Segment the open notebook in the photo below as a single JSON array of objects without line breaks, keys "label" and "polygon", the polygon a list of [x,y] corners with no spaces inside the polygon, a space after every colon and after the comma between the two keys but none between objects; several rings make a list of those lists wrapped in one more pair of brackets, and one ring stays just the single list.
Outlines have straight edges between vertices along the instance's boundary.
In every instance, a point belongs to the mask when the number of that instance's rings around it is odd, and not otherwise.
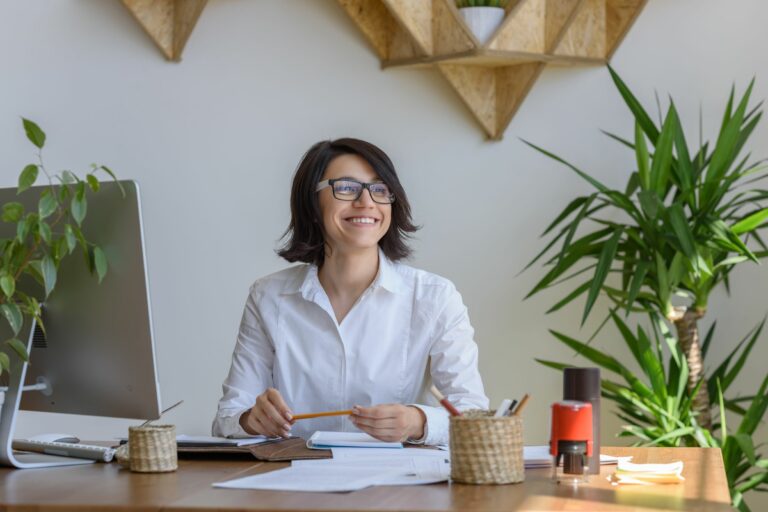
[{"label": "open notebook", "polygon": [[353,432],[342,432],[316,431],[307,442],[307,447],[313,449],[325,449],[341,447],[358,448],[404,448],[401,442],[386,442],[378,440],[365,433]]}]

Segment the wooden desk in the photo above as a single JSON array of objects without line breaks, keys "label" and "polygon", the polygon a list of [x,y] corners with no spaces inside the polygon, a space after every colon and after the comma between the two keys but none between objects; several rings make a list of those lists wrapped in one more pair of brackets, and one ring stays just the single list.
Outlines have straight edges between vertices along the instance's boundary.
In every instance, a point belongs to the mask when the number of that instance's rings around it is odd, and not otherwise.
[{"label": "wooden desk", "polygon": [[715,449],[683,448],[604,448],[602,452],[614,455],[632,455],[635,462],[667,462],[683,459],[685,483],[678,485],[643,487],[631,486],[611,487],[605,478],[616,466],[604,466],[600,478],[595,477],[588,485],[575,488],[553,484],[546,469],[528,470],[523,484],[496,486],[481,486],[450,484],[404,487],[374,487],[351,493],[299,493],[214,489],[210,483],[284,467],[284,463],[259,463],[252,460],[181,460],[178,472],[163,474],[136,474],[113,464],[98,464],[65,468],[22,470],[0,469],[0,511],[37,511],[140,510],[144,511],[173,510],[205,511],[210,510],[318,510],[497,511],[526,510],[652,511],[669,510],[730,511],[728,490],[720,451]]}]

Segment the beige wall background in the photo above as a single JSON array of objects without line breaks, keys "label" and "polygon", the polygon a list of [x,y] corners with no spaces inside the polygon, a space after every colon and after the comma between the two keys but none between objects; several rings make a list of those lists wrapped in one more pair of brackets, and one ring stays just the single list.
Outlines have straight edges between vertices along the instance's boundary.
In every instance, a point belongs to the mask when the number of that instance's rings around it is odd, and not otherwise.
[{"label": "beige wall background", "polygon": [[[147,254],[163,403],[186,402],[166,417],[184,433],[207,433],[228,366],[242,307],[252,280],[287,266],[273,252],[287,224],[290,178],[303,152],[317,140],[350,135],[374,141],[392,156],[411,200],[415,220],[424,227],[416,237],[413,264],[454,280],[469,309],[480,348],[480,366],[492,403],[529,391],[534,396],[526,415],[526,442],[540,444],[547,440],[548,405],[560,396],[560,375],[533,362],[535,357],[570,361],[573,357],[547,333],[550,328],[586,338],[590,328],[579,330],[580,308],[576,307],[546,317],[544,311],[569,289],[521,300],[542,272],[540,268],[516,275],[544,244],[537,235],[571,198],[589,189],[578,177],[526,147],[517,138],[526,138],[572,160],[610,186],[622,186],[635,163],[631,154],[601,134],[600,129],[631,135],[632,121],[603,67],[546,69],[499,143],[487,142],[456,95],[434,70],[383,70],[357,28],[333,0],[213,0],[206,8],[179,64],[167,63],[117,0],[61,0],[54,2],[0,1],[0,186],[14,186],[19,171],[34,155],[21,130],[20,115],[37,121],[48,134],[46,160],[51,168],[85,170],[91,162],[107,163],[123,178],[137,179],[142,186]],[[755,99],[768,98],[767,4],[760,0],[651,0],[613,59],[613,65],[650,109],[655,92],[674,96],[686,128],[694,134],[701,106],[706,136],[713,136],[732,83],[741,89],[756,76]],[[718,334],[709,362],[714,365],[767,311],[768,268],[744,264],[733,276],[733,297],[715,293],[705,325],[718,318]],[[122,436],[132,421],[23,413],[18,429],[20,436],[53,430],[72,432],[86,439]],[[768,339],[764,336],[736,385],[746,393],[755,390],[765,373]],[[768,156],[768,122],[753,135],[751,148],[755,155]],[[617,443],[618,422],[605,413],[603,444]],[[618,347],[617,334],[607,331],[595,342],[597,347]]]}]

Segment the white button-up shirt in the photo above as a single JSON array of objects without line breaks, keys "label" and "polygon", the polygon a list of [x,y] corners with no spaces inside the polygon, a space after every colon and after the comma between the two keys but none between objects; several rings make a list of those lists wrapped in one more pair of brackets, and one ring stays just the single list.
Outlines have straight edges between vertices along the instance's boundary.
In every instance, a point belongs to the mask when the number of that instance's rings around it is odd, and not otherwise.
[{"label": "white button-up shirt", "polygon": [[[448,414],[429,394],[428,389],[433,382],[458,409],[487,408],[488,402],[478,370],[478,352],[466,308],[455,286],[445,278],[388,260],[380,250],[378,275],[339,324],[318,276],[318,267],[310,264],[298,265],[257,280],[251,288],[243,316],[229,374],[223,384],[223,393],[213,425],[213,435],[232,437],[247,435],[239,424],[240,415],[255,404],[256,397],[271,386],[278,390],[294,414],[349,409],[354,405],[369,406],[387,403],[413,404],[423,410],[427,419],[423,441],[428,444],[448,443]],[[347,416],[300,420],[292,426],[291,434],[308,438],[315,430],[358,431]]]}]

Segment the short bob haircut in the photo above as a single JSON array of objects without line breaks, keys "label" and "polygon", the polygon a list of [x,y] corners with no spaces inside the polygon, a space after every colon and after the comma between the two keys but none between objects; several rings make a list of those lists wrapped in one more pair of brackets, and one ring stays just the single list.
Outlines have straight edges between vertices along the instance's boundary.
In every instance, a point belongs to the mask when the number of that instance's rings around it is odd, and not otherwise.
[{"label": "short bob haircut", "polygon": [[298,167],[293,180],[290,202],[291,208],[291,221],[282,238],[289,238],[284,246],[277,251],[278,255],[290,262],[313,263],[321,267],[325,257],[324,233],[316,188],[331,161],[338,156],[348,154],[358,155],[368,162],[381,180],[387,185],[395,196],[395,200],[392,204],[391,223],[387,232],[379,242],[379,246],[390,261],[396,261],[408,257],[412,252],[405,240],[419,228],[412,223],[410,206],[405,192],[400,182],[390,158],[378,147],[362,140],[351,138],[321,141],[315,144],[307,151]]}]

